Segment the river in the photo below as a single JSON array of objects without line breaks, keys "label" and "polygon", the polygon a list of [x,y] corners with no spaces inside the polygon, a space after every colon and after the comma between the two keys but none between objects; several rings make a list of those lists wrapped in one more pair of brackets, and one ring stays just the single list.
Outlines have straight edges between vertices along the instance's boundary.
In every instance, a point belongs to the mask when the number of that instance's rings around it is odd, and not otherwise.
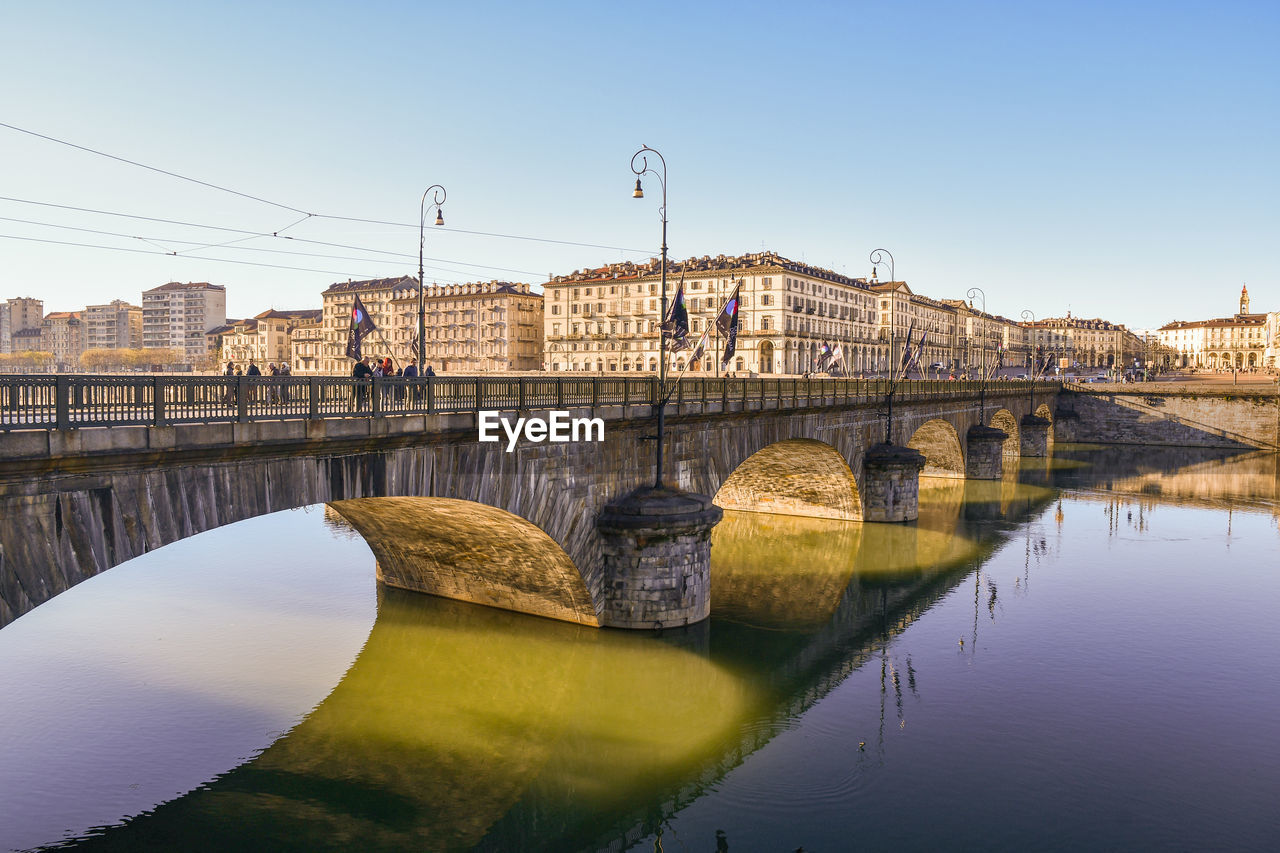
[{"label": "river", "polygon": [[661,635],[593,629],[378,587],[369,548],[335,512],[319,506],[253,519],[169,545],[88,580],[0,630],[0,850],[598,850],[731,851],[1187,849],[1271,850],[1280,834],[1280,559],[1280,473],[1275,455],[1058,446],[1050,460],[1026,460],[999,483],[922,479],[920,520],[908,525],[874,525],[730,512],[713,533],[711,620]]}]

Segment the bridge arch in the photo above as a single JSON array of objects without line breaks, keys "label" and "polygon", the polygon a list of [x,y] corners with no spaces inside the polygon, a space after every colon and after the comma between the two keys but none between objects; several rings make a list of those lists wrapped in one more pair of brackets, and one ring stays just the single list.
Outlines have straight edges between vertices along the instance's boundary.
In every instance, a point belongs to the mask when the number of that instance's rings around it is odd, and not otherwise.
[{"label": "bridge arch", "polygon": [[999,429],[1005,432],[1007,436],[1002,445],[1002,454],[1007,457],[1020,457],[1020,432],[1017,418],[1007,409],[998,409],[992,416],[989,426]]},{"label": "bridge arch", "polygon": [[921,476],[941,477],[963,479],[965,475],[964,457],[960,439],[955,427],[952,423],[941,419],[931,419],[922,424],[912,436],[906,445],[924,454],[926,463]]},{"label": "bridge arch", "polygon": [[454,498],[426,497],[369,497],[332,501],[328,504],[361,534],[377,559],[377,579],[393,586],[479,604],[593,626],[600,625],[583,577],[566,551],[538,526],[503,509]]},{"label": "bridge arch", "polygon": [[723,509],[851,520],[862,520],[861,502],[856,478],[844,456],[832,445],[810,438],[791,438],[772,443],[752,454],[735,467],[716,492],[714,502]]},{"label": "bridge arch", "polygon": [[1053,423],[1053,413],[1051,408],[1048,404],[1041,403],[1035,410],[1034,414],[1037,416],[1049,421]]}]

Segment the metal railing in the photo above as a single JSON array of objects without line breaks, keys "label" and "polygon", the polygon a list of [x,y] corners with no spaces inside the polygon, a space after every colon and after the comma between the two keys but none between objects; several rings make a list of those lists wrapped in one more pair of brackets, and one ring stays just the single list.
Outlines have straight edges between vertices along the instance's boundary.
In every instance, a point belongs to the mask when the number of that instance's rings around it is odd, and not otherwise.
[{"label": "metal railing", "polygon": [[[657,405],[658,384],[656,377],[592,377],[588,376],[375,378],[367,380],[333,377],[47,376],[8,376],[0,376],[0,431],[70,429],[89,427],[372,417],[630,405]],[[670,404],[720,404],[723,409],[781,409],[883,402],[889,383],[884,379],[792,378],[685,378],[671,391]],[[978,394],[980,381],[917,380],[900,383],[894,395],[899,402]],[[1027,382],[1018,380],[989,388],[1025,391]],[[1040,381],[1037,386],[1055,390],[1061,383]]]}]

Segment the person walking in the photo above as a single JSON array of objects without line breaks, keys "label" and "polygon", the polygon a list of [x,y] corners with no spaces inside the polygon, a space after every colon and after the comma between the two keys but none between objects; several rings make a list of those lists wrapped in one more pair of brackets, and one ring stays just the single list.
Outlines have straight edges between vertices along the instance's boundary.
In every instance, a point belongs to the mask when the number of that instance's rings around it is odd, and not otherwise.
[{"label": "person walking", "polygon": [[[281,403],[280,385],[278,381],[273,381],[268,390],[269,401],[277,404]],[[279,367],[273,362],[268,362],[268,374],[274,379],[278,379],[280,372]]]},{"label": "person walking", "polygon": [[[261,377],[261,370],[256,364],[254,359],[250,357],[249,362],[244,374],[249,377]],[[259,392],[257,388],[253,387],[248,392],[248,400],[251,402],[256,402],[258,397]]]},{"label": "person walking", "polygon": [[369,356],[364,356],[353,367],[351,373],[352,378],[356,380],[354,390],[355,402],[357,411],[364,409],[368,403],[368,389],[364,380],[371,380],[375,373],[369,364]]},{"label": "person walking", "polygon": [[[230,405],[236,405],[237,399],[237,387],[235,383],[228,382],[224,402]],[[238,371],[234,361],[228,360],[223,376],[232,377],[236,376]]]},{"label": "person walking", "polygon": [[409,356],[407,364],[403,367],[400,375],[405,379],[410,381],[405,383],[408,388],[408,397],[411,406],[416,406],[419,398],[419,391],[417,385],[417,380],[419,376],[418,368],[415,357]]}]

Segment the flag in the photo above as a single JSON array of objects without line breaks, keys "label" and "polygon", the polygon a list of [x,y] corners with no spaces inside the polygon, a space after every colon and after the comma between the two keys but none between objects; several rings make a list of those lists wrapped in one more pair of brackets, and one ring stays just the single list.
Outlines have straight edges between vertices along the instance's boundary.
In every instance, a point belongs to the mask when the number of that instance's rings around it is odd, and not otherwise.
[{"label": "flag", "polygon": [[346,348],[346,356],[356,360],[361,359],[361,344],[364,338],[374,331],[376,327],[357,294],[352,309],[352,316]]},{"label": "flag", "polygon": [[685,304],[682,273],[681,280],[667,314],[663,319],[661,326],[663,337],[670,341],[669,351],[676,352],[688,348],[689,322],[688,313]]},{"label": "flag", "polygon": [[913,319],[908,329],[906,345],[900,359],[899,370],[904,371],[909,367],[912,359],[912,336],[914,332],[915,321]]},{"label": "flag", "polygon": [[709,327],[703,332],[694,346],[690,358],[692,362],[700,360],[704,354],[709,341],[711,327]]},{"label": "flag", "polygon": [[736,341],[739,325],[739,295],[741,282],[735,288],[729,299],[722,308],[715,321],[717,330],[726,340],[726,346],[722,359],[721,368],[726,369],[736,349]]},{"label": "flag", "polygon": [[840,365],[843,374],[847,376],[848,372],[847,367],[844,365],[843,354],[841,345],[837,344],[832,352],[832,363]]},{"label": "flag", "polygon": [[819,372],[828,367],[831,361],[833,352],[828,341],[824,341],[821,345],[818,356],[816,360],[816,367]]}]

